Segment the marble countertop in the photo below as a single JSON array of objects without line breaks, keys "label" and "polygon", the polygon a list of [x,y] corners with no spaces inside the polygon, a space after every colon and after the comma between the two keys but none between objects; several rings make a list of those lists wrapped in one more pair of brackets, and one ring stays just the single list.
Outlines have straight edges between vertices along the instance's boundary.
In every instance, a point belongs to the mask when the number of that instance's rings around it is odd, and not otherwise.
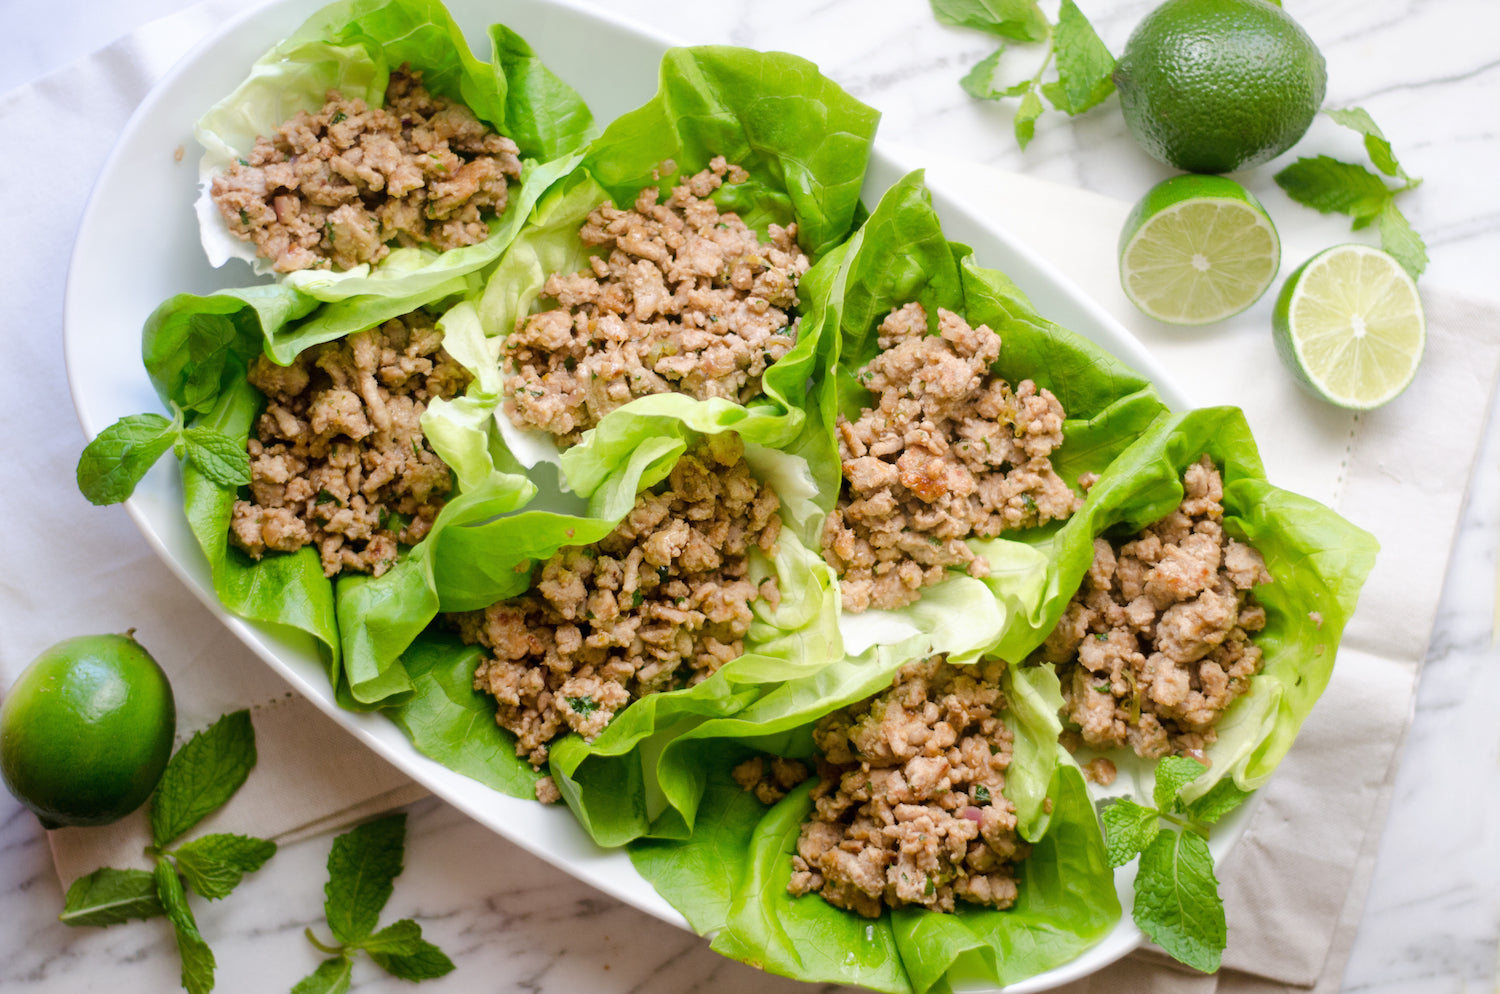
[{"label": "marble countertop", "polygon": [[[1500,655],[1490,638],[1500,527],[1500,439],[1492,417],[1459,531],[1375,870],[1343,989],[1373,994],[1494,990],[1500,941],[1500,728],[1489,704],[1500,691]],[[1169,172],[1135,150],[1114,103],[1073,121],[1048,113],[1025,153],[1012,140],[1009,107],[973,102],[956,85],[960,76],[995,46],[981,33],[938,26],[921,0],[719,0],[615,0],[595,5],[688,40],[790,50],[813,60],[857,96],[883,111],[882,137],[1132,201]],[[628,908],[528,855],[437,800],[410,807],[407,862],[386,917],[413,916],[462,969],[423,991],[650,992],[788,992],[809,989],[721,959],[697,938]],[[1492,181],[1500,153],[1500,6],[1486,0],[1285,0],[1328,58],[1329,106],[1363,105],[1378,120],[1409,172],[1426,180],[1401,206],[1428,243],[1432,263],[1424,282],[1500,302],[1500,185]],[[91,990],[162,992],[177,989],[177,954],[167,929],[70,930],[55,922],[62,896],[39,824],[7,794],[0,797],[0,989],[20,994]],[[198,905],[199,923],[218,957],[220,992],[287,990],[319,962],[301,931],[320,924],[327,835],[284,847],[268,871],[251,876],[229,901]],[[188,6],[187,0],[137,0],[101,6],[86,0],[53,0],[6,14],[0,93],[29,82],[162,15]],[[1240,176],[1282,223],[1340,241],[1348,225],[1290,204],[1263,167]],[[1156,0],[1081,0],[1081,6],[1114,52]],[[1359,156],[1357,141],[1322,119],[1297,152]],[[408,990],[364,962],[355,971],[356,990]],[[4,659],[7,681],[25,660]]]}]

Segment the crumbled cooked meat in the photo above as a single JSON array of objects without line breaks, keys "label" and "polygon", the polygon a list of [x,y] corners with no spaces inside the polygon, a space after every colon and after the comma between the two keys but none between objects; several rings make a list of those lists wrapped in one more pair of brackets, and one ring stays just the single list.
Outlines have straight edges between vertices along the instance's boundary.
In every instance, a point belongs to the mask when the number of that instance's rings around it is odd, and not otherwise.
[{"label": "crumbled cooked meat", "polygon": [[1110,786],[1114,781],[1118,772],[1115,763],[1106,757],[1096,757],[1083,764],[1082,769],[1084,776],[1089,781],[1104,786]]},{"label": "crumbled cooked meat", "polygon": [[326,576],[349,570],[382,575],[397,559],[399,544],[412,545],[426,535],[452,488],[452,474],[421,433],[420,419],[431,398],[450,398],[465,389],[472,376],[441,347],[442,337],[429,314],[417,311],[338,341],[312,346],[285,368],[260,355],[249,372],[249,382],[268,397],[247,444],[251,462],[251,499],[234,502],[230,540],[256,560],[269,551],[288,552],[316,544]]},{"label": "crumbled cooked meat", "polygon": [[1049,457],[1062,441],[1064,411],[1052,393],[1025,379],[1016,388],[990,371],[1001,350],[1000,337],[985,325],[973,329],[958,315],[939,308],[939,335],[928,336],[926,310],[916,302],[893,310],[880,326],[880,353],[859,372],[859,380],[879,398],[852,423],[841,416],[837,425],[844,484],[837,506],[826,520],[823,532],[824,558],[840,576],[844,611],[899,607],[917,600],[921,588],[941,581],[948,567],[963,567],[973,576],[987,576],[988,564],[964,543],[968,537],[988,537],[1070,516],[1081,502],[1054,470]]},{"label": "crumbled cooked meat", "polygon": [[562,795],[553,777],[545,776],[538,779],[535,785],[535,796],[538,801],[544,804],[554,804],[562,801]]},{"label": "crumbled cooked meat", "polygon": [[254,243],[258,253],[280,272],[333,267],[344,269],[384,259],[393,241],[402,246],[427,244],[443,250],[481,242],[491,231],[484,217],[502,214],[508,201],[507,182],[520,177],[521,164],[515,142],[490,130],[464,106],[426,91],[419,72],[405,66],[390,75],[383,108],[370,108],[362,99],[346,100],[332,90],[316,115],[301,111],[269,137],[259,136],[251,153],[212,181],[210,193],[234,236]]},{"label": "crumbled cooked meat", "polygon": [[1216,739],[1215,723],[1231,703],[1246,692],[1261,663],[1261,650],[1249,639],[1265,625],[1265,613],[1251,593],[1253,587],[1271,580],[1259,551],[1228,536],[1222,524],[1222,479],[1207,454],[1184,473],[1185,496],[1179,508],[1122,545],[1096,538],[1094,561],[1083,583],[1038,655],[1057,665],[1066,701],[1064,716],[1078,727],[1083,743],[1095,748],[1131,747],[1139,755],[1153,759],[1172,752],[1204,760],[1203,750]]},{"label": "crumbled cooked meat", "polygon": [[955,899],[998,908],[1009,907],[1018,895],[1014,866],[1030,850],[1016,835],[1014,806],[1001,794],[1012,753],[1012,736],[999,715],[1006,705],[997,684],[1004,663],[992,662],[957,668],[936,657],[903,667],[891,688],[871,699],[820,720],[813,737],[823,754],[819,764],[820,783],[812,790],[816,806],[801,830],[788,890],[797,895],[818,891],[829,903],[876,918],[884,907],[915,905],[938,911],[954,911]]},{"label": "crumbled cooked meat", "polygon": [[721,435],[681,457],[667,479],[639,497],[633,509],[612,533],[594,545],[565,547],[546,561],[531,592],[476,611],[453,616],[465,641],[480,644],[492,653],[478,666],[474,686],[497,699],[497,723],[517,735],[517,753],[538,767],[546,762],[549,741],[571,729],[590,741],[634,698],[699,682],[743,652],[743,638],[753,622],[752,600],[780,601],[773,577],[756,584],[749,577],[749,550],[774,551],[781,524],[777,494],[752,477],[736,435]]},{"label": "crumbled cooked meat", "polygon": [[782,799],[788,791],[807,779],[809,771],[802,762],[773,756],[768,763],[763,757],[753,757],[734,767],[731,777],[745,790],[753,793],[762,804],[772,805]]},{"label": "crumbled cooked meat", "polygon": [[542,292],[559,306],[522,319],[503,343],[507,378],[505,411],[519,427],[543,429],[569,445],[611,411],[649,393],[680,392],[698,399],[725,398],[742,403],[758,395],[764,370],[793,347],[796,327],[789,313],[797,302],[796,287],[810,260],[796,245],[796,227],[771,225],[767,244],[734,213],[721,213],[709,196],[725,182],[743,182],[748,175],[719,156],[707,168],[673,189],[665,203],[658,203],[659,188],[645,188],[630,211],[606,203],[595,209],[579,232],[584,244],[602,249],[585,272],[549,275]]}]

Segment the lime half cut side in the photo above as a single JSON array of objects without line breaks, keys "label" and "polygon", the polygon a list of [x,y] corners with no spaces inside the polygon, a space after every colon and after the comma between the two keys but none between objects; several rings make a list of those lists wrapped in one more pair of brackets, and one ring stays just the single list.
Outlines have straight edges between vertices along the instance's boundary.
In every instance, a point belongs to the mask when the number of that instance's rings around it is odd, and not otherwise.
[{"label": "lime half cut side", "polygon": [[1289,278],[1278,299],[1273,317],[1274,337],[1279,355],[1301,382],[1322,398],[1347,409],[1366,410],[1385,404],[1403,391],[1415,377],[1425,346],[1425,317],[1414,280],[1392,256],[1371,246],[1349,243],[1316,254]]},{"label": "lime half cut side", "polygon": [[1173,325],[1202,325],[1220,321],[1243,311],[1260,298],[1276,276],[1280,262],[1280,243],[1276,230],[1260,203],[1239,184],[1219,176],[1183,175],[1159,183],[1135,206],[1123,229],[1120,247],[1120,273],[1122,288],[1133,304],[1148,316]]}]

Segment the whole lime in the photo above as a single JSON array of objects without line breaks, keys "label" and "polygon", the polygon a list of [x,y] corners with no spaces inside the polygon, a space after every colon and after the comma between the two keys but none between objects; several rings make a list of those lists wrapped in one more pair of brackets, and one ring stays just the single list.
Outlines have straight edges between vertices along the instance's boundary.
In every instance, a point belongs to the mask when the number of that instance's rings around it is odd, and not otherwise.
[{"label": "whole lime", "polygon": [[1223,173],[1256,166],[1287,150],[1303,136],[1321,105],[1326,91],[1326,61],[1306,32],[1279,7],[1265,0],[1167,0],[1143,19],[1129,39],[1113,74],[1127,127],[1144,150],[1159,161],[1188,172]]},{"label": "whole lime", "polygon": [[158,782],[170,756],[175,730],[175,701],[167,677],[149,653],[128,634],[83,636],[67,639],[45,650],[21,673],[0,706],[0,772],[7,788],[50,829],[66,825],[98,825],[118,820],[144,803]]}]

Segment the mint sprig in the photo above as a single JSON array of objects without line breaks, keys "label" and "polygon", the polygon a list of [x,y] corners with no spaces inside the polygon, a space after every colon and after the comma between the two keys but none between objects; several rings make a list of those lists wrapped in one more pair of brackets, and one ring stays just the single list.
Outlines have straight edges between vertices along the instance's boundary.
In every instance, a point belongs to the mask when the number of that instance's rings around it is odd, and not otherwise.
[{"label": "mint sprig", "polygon": [[335,839],[328,860],[329,879],[325,887],[325,918],[336,943],[322,943],[310,928],[305,931],[309,942],[332,957],[292,988],[292,994],[333,994],[349,989],[355,953],[363,949],[379,966],[400,979],[416,981],[443,976],[454,969],[454,964],[438,947],[422,938],[420,925],[411,919],[402,919],[377,931],[378,918],[393,891],[394,880],[403,870],[406,815],[397,813],[359,826]]},{"label": "mint sprig", "polygon": [[195,734],[172,756],[150,800],[153,844],[145,851],[156,860],[153,870],[102,868],[72,883],[65,897],[65,908],[59,919],[67,925],[103,927],[131,920],[166,916],[173,926],[182,963],[181,985],[192,994],[205,994],[214,988],[214,955],[201,934],[188,901],[188,889],[211,901],[228,896],[247,873],[257,871],[277,850],[271,841],[224,833],[201,836],[173,848],[168,847],[229,800],[245,780],[257,761],[250,713],[244,710],[224,715],[215,724]]},{"label": "mint sprig", "polygon": [[244,446],[237,440],[213,428],[203,425],[185,426],[185,413],[174,405],[174,416],[171,420],[159,414],[149,413],[125,416],[103,430],[83,450],[76,469],[76,479],[79,489],[90,502],[99,505],[118,503],[127,499],[152,465],[170,449],[216,483],[227,486],[245,485],[251,481],[249,456]]},{"label": "mint sprig", "polygon": [[1301,158],[1276,174],[1274,180],[1293,200],[1324,213],[1341,213],[1351,217],[1354,231],[1376,224],[1382,248],[1396,258],[1415,280],[1425,270],[1428,260],[1424,242],[1395,204],[1396,197],[1420,185],[1423,180],[1411,177],[1402,167],[1391,146],[1370,115],[1360,107],[1323,111],[1331,120],[1362,135],[1366,152],[1378,172],[1324,155]]},{"label": "mint sprig", "polygon": [[1189,757],[1166,757],[1157,764],[1152,807],[1127,799],[1116,799],[1102,810],[1109,864],[1117,868],[1139,856],[1132,913],[1139,928],[1173,958],[1208,974],[1218,969],[1227,940],[1227,927],[1208,841],[1211,826],[1250,795],[1225,779],[1193,801],[1184,802],[1179,794],[1207,768]]},{"label": "mint sprig", "polygon": [[[997,101],[1020,97],[1013,125],[1018,144],[1023,150],[1034,137],[1036,121],[1046,109],[1043,98],[1056,109],[1074,117],[1105,101],[1116,89],[1112,77],[1115,60],[1074,0],[1062,0],[1055,25],[1049,22],[1033,0],[1020,0],[1006,4],[973,0],[930,0],[939,22],[977,28],[1006,38],[1008,42],[974,66],[960,81],[963,90],[978,99]],[[1040,43],[1045,45],[1039,68],[1031,78],[1005,86],[996,85],[995,76],[1011,43]],[[1054,64],[1057,78],[1043,81]]]}]

